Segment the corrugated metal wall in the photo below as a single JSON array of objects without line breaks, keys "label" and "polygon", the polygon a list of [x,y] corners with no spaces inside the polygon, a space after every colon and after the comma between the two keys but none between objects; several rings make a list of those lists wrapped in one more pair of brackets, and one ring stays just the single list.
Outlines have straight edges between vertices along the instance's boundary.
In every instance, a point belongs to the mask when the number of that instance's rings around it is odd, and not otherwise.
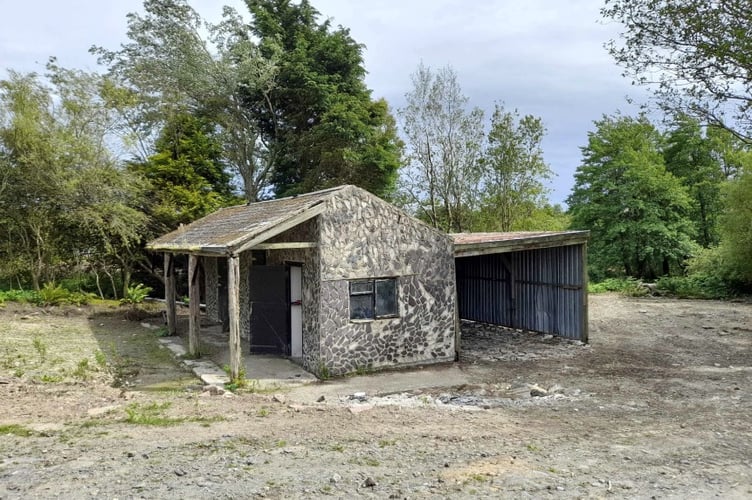
[{"label": "corrugated metal wall", "polygon": [[585,245],[570,245],[559,247],[456,258],[457,283],[460,318],[470,320],[547,333],[587,342],[587,304],[584,268]]}]

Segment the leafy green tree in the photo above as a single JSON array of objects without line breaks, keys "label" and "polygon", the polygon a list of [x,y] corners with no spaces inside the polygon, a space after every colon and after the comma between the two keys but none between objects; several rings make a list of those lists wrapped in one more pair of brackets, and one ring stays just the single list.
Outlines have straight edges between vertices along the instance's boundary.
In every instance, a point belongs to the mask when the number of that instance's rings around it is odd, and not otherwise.
[{"label": "leafy green tree", "polygon": [[750,69],[752,65],[752,4],[747,0],[708,1],[704,0],[607,0],[601,14],[624,25],[620,41],[612,41],[609,48],[612,55],[638,83],[653,86],[664,107],[672,111],[687,112],[706,122],[728,128],[741,137],[752,140],[752,73]]},{"label": "leafy green tree", "polygon": [[155,144],[157,151],[146,162],[130,164],[131,170],[143,176],[150,183],[149,196],[150,202],[146,211],[150,217],[151,235],[155,237],[206,215],[235,200],[233,196],[230,175],[223,169],[221,143],[213,134],[213,128],[210,123],[189,114],[175,115],[167,122]]},{"label": "leafy green tree", "polygon": [[747,167],[742,169],[738,178],[731,180],[725,187],[726,197],[725,201],[727,209],[721,218],[721,227],[722,241],[720,247],[720,252],[724,259],[724,265],[731,281],[746,283],[748,287],[752,286],[752,195],[752,153],[747,152]]},{"label": "leafy green tree", "polygon": [[355,42],[346,28],[340,27],[333,29],[329,21],[319,22],[319,12],[306,0],[296,3],[286,0],[246,0],[253,18],[251,28],[253,35],[258,38],[262,54],[267,58],[278,57],[277,85],[265,99],[251,87],[246,99],[262,130],[275,160],[273,180],[276,196],[285,196],[350,182],[382,196],[391,195],[400,163],[401,145],[396,133],[396,128],[385,101],[372,99],[370,90],[366,87],[361,45]]},{"label": "leafy green tree", "polygon": [[722,209],[721,188],[726,179],[722,166],[720,155],[713,149],[714,143],[703,131],[698,121],[686,115],[679,115],[674,126],[667,134],[663,152],[667,170],[682,181],[687,188],[692,200],[692,207],[689,215],[695,225],[696,241],[703,247],[707,248],[718,244],[719,239],[717,220]]},{"label": "leafy green tree", "polygon": [[84,260],[90,266],[109,260],[119,260],[124,282],[130,273],[131,260],[125,257],[137,246],[143,231],[145,217],[137,208],[142,202],[138,181],[116,166],[115,159],[108,147],[108,135],[116,118],[104,104],[101,93],[105,84],[101,76],[62,68],[52,59],[47,67],[49,76],[46,81],[35,74],[9,73],[9,78],[0,82],[0,177],[5,180],[0,199],[0,231],[8,237],[0,250],[11,266],[2,266],[6,272],[19,272],[29,276],[34,287],[38,289],[43,282],[55,279],[57,274]]},{"label": "leafy green tree", "polygon": [[545,133],[545,128],[540,118],[529,115],[520,118],[517,111],[511,112],[505,110],[502,105],[497,104],[491,119],[491,126],[487,140],[487,146],[482,157],[481,162],[484,168],[481,212],[485,224],[475,230],[509,231],[529,228],[534,217],[540,208],[546,205],[546,189],[543,180],[550,179],[553,174],[550,168],[544,161],[541,143]]},{"label": "leafy green tree", "polygon": [[596,130],[588,134],[588,145],[582,148],[583,159],[575,174],[575,185],[568,199],[573,229],[586,229],[592,232],[589,246],[590,268],[596,280],[607,276],[624,275],[639,278],[651,278],[669,273],[673,267],[683,262],[692,252],[692,224],[688,216],[692,202],[681,182],[666,170],[661,152],[661,135],[644,116],[638,118],[605,116],[595,123]]},{"label": "leafy green tree", "polygon": [[421,64],[412,76],[413,87],[406,95],[406,107],[400,111],[403,131],[407,141],[407,153],[408,165],[403,172],[401,190],[407,207],[434,227],[447,231],[461,231],[470,229],[473,214],[476,210],[483,170],[480,160],[483,140],[482,111],[478,108],[469,109],[469,99],[463,94],[456,72],[448,66],[435,71]]},{"label": "leafy green tree", "polygon": [[[241,16],[231,8],[225,7],[222,21],[215,25],[208,24],[183,0],[144,0],[144,14],[128,14],[128,42],[116,51],[93,47],[101,63],[108,66],[110,76],[116,84],[109,93],[110,101],[119,107],[127,120],[130,142],[137,145],[138,161],[144,161],[160,148],[156,143],[166,122],[177,116],[192,114],[215,126],[221,145],[222,164],[241,180],[244,196],[249,201],[257,201],[268,189],[274,160],[257,125],[259,109],[268,115],[271,111],[269,98],[277,77],[276,50],[269,50],[262,56]],[[256,101],[249,102],[251,92]]]}]

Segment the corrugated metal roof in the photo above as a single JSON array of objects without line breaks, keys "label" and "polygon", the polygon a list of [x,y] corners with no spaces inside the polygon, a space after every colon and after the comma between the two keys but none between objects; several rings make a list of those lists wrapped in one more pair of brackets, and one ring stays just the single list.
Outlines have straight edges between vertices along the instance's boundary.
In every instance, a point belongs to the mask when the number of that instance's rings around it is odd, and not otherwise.
[{"label": "corrugated metal roof", "polygon": [[312,217],[316,215],[314,208],[335,194],[350,186],[339,187],[296,196],[224,208],[158,238],[146,245],[149,250],[190,253],[229,253],[254,239],[263,238],[265,232],[269,232],[269,238],[275,235],[272,230],[288,221],[298,218],[305,220],[306,212],[310,212]]},{"label": "corrugated metal roof", "polygon": [[547,248],[551,247],[585,243],[589,236],[589,231],[550,231],[530,232],[524,231],[522,232],[459,233],[451,234],[455,243],[455,256],[458,257],[517,251],[526,249]]}]

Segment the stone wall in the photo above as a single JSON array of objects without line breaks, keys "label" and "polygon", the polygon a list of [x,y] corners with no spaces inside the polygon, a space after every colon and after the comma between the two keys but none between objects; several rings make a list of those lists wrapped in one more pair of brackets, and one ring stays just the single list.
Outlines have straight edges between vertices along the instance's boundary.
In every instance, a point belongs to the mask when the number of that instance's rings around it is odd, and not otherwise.
[{"label": "stone wall", "polygon": [[[267,265],[283,265],[287,263],[302,263],[302,301],[303,329],[303,365],[307,370],[316,373],[319,363],[319,283],[320,277],[319,248],[273,250],[267,251]],[[318,220],[314,218],[299,225],[273,238],[268,242],[311,242],[318,243]]]},{"label": "stone wall", "polygon": [[246,251],[239,254],[240,266],[239,272],[240,280],[239,286],[240,328],[240,336],[250,342],[250,316],[251,308],[250,301],[249,278],[249,274],[252,263],[252,256],[251,251]]},{"label": "stone wall", "polygon": [[203,266],[205,278],[205,295],[206,313],[209,320],[216,322],[220,321],[219,302],[219,286],[217,258],[209,257],[202,257]]},{"label": "stone wall", "polygon": [[[321,358],[316,373],[338,375],[359,370],[401,365],[454,360],[455,309],[456,305],[453,245],[450,238],[428,227],[389,204],[359,189],[348,188],[340,194],[327,201],[327,209],[319,218],[320,242],[321,304],[319,313]],[[399,318],[351,321],[349,311],[349,279],[396,277],[398,286]]]}]

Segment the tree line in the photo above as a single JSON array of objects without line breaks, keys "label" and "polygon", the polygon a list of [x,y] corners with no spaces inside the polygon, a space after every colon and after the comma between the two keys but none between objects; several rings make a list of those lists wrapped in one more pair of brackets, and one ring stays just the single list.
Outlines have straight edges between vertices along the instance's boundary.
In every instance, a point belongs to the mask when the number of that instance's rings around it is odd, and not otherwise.
[{"label": "tree line", "polygon": [[622,24],[624,37],[607,48],[637,84],[652,85],[665,123],[657,127],[646,116],[604,115],[589,133],[567,209],[548,203],[546,183],[554,174],[544,159],[542,141],[546,132],[542,119],[496,104],[490,116],[470,104],[452,67],[417,66],[402,109],[393,110],[366,87],[362,47],[344,26],[333,26],[306,0],[248,0],[245,15],[225,6],[220,22],[208,23],[184,0],[145,0],[143,12],[127,16],[127,41],[118,48],[91,47],[104,71],[92,72],[64,68],[51,58],[43,75],[9,71],[0,88],[0,287],[32,287],[80,276],[76,285],[105,296],[124,296],[132,278],[160,275],[142,248],[148,240],[224,206],[303,193],[344,184],[356,184],[399,205],[436,228],[449,232],[584,229],[592,231],[589,266],[592,278],[689,276],[725,288],[743,289],[752,282],[752,233],[749,80],[744,47],[749,44],[750,7],[740,0],[717,4],[688,0],[608,0],[601,14]]}]

